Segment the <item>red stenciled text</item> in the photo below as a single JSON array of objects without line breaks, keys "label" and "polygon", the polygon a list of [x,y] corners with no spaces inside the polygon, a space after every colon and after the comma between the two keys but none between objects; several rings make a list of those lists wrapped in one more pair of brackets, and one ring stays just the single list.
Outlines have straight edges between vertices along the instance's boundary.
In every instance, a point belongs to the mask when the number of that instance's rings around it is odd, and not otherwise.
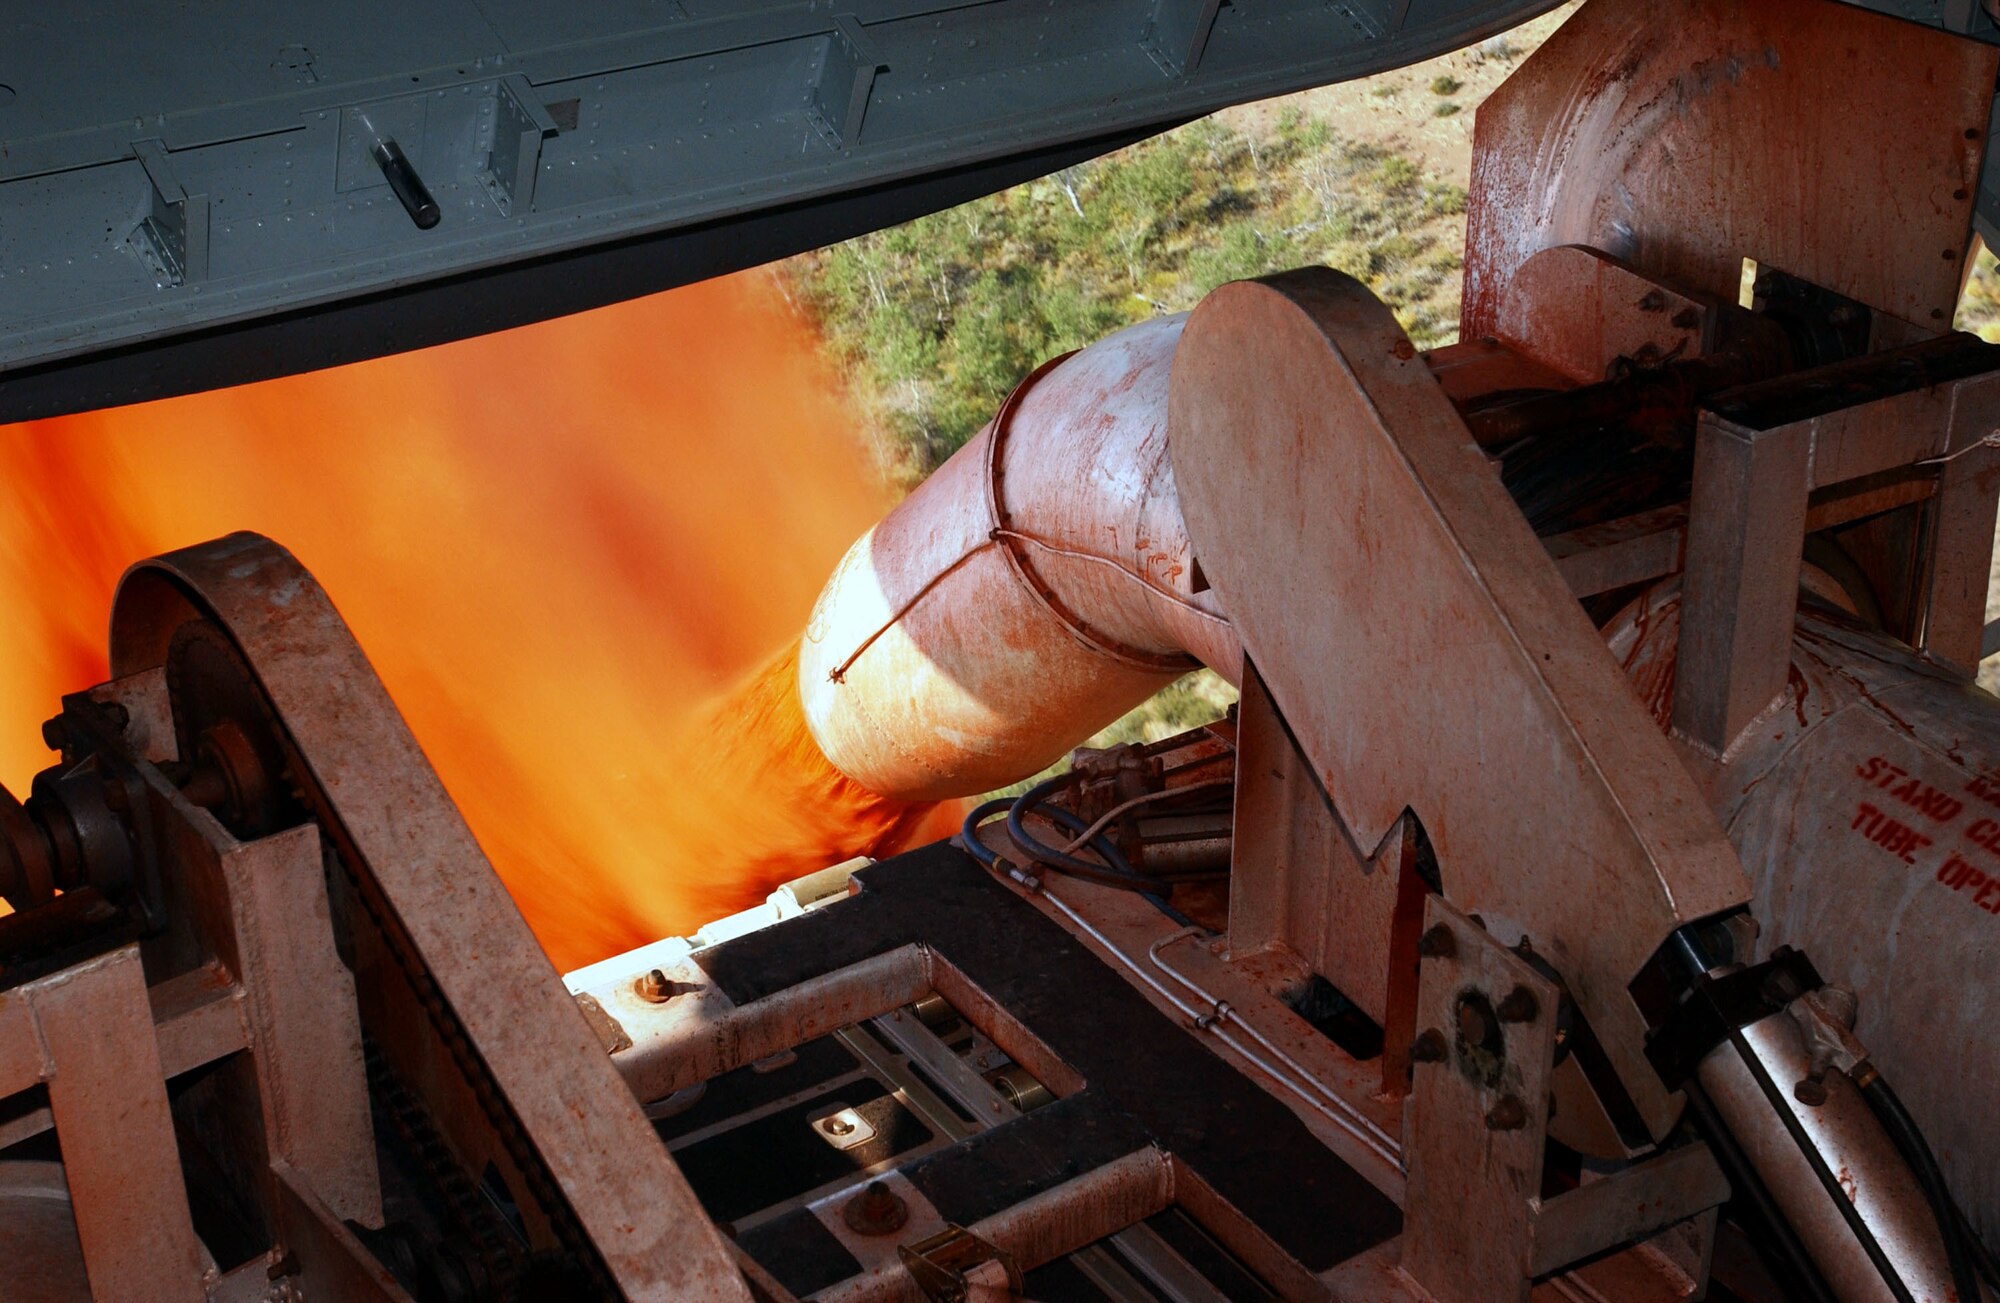
[{"label": "red stenciled text", "polygon": [[1937,879],[1977,907],[1991,914],[2000,914],[2000,878],[1995,878],[1954,853],[1948,856],[1937,872]]},{"label": "red stenciled text", "polygon": [[1910,775],[1908,771],[1879,756],[1873,756],[1857,768],[1857,775],[1909,807],[1940,823],[1948,822],[1962,812],[1964,804],[1961,800]]},{"label": "red stenciled text", "polygon": [[1973,822],[1967,829],[1964,835],[1966,839],[1976,846],[1993,853],[2000,854],[2000,824],[1991,819],[1981,818]]},{"label": "red stenciled text", "polygon": [[1919,833],[1872,805],[1864,802],[1859,805],[1850,829],[1862,832],[1870,842],[1897,856],[1907,864],[1913,864],[1916,852],[1932,844],[1932,838]]},{"label": "red stenciled text", "polygon": [[1984,772],[1972,776],[1962,790],[1975,799],[1993,808],[2000,809],[2000,774]]}]

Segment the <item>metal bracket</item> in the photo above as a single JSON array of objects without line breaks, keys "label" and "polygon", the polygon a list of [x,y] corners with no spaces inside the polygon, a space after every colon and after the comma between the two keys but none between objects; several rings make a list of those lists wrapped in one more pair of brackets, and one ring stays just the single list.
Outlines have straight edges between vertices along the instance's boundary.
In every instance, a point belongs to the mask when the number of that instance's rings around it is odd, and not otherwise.
[{"label": "metal bracket", "polygon": [[132,233],[132,240],[169,283],[177,285],[207,279],[209,268],[209,200],[206,194],[190,195],[176,178],[163,145],[157,138],[134,142],[133,150],[150,183],[149,211]]},{"label": "metal bracket", "polygon": [[1003,1286],[1015,1294],[1023,1288],[1022,1274],[1011,1256],[961,1226],[948,1223],[945,1230],[909,1245],[899,1245],[896,1252],[924,1297],[937,1303],[965,1303],[973,1284]]},{"label": "metal bracket", "polygon": [[480,177],[503,216],[532,211],[544,140],[559,133],[559,127],[523,74],[512,74],[500,80],[495,91],[487,165]]},{"label": "metal bracket", "polygon": [[1946,336],[1733,390],[1708,402],[1699,419],[1691,489],[1673,723],[1677,733],[1711,755],[1722,755],[1787,686],[1803,544],[1814,492],[1900,470],[1933,474],[1938,486],[1915,629],[1909,640],[1934,659],[1957,666],[1970,677],[1979,659],[1987,576],[1992,552],[1991,519],[2000,490],[1990,470],[2000,451],[1987,442],[2000,422],[2000,351],[1963,336]]},{"label": "metal bracket", "polygon": [[1176,77],[1192,74],[1199,65],[1219,13],[1221,0],[1156,0],[1142,39],[1145,50],[1167,76]]},{"label": "metal bracket", "polygon": [[1427,899],[1417,1006],[1418,1035],[1409,1052],[1414,1069],[1405,1152],[1408,1164],[1402,1267],[1440,1303],[1484,1303],[1504,1299],[1527,1300],[1537,1197],[1541,1189],[1560,990],[1539,971],[1437,895]]},{"label": "metal bracket", "polygon": [[813,88],[809,116],[813,124],[836,150],[854,147],[858,143],[876,75],[888,67],[854,15],[842,14],[835,16],[820,72]]}]

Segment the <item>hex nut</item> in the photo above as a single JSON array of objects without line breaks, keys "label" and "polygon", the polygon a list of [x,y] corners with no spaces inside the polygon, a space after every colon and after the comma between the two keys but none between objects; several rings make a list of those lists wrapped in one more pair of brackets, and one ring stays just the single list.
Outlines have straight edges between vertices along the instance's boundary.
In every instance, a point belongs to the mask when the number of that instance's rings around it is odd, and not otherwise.
[{"label": "hex nut", "polygon": [[1418,955],[1423,958],[1439,958],[1450,959],[1456,956],[1456,940],[1451,930],[1443,924],[1437,924],[1424,932],[1418,942]]},{"label": "hex nut", "polygon": [[1503,1023],[1531,1023],[1540,1015],[1539,1003],[1532,991],[1524,986],[1517,985],[1510,990],[1497,1006],[1497,1015]]},{"label": "hex nut", "polygon": [[669,979],[662,970],[655,968],[642,975],[635,983],[635,992],[641,999],[651,1003],[663,1003],[671,999],[675,992],[676,984]]}]

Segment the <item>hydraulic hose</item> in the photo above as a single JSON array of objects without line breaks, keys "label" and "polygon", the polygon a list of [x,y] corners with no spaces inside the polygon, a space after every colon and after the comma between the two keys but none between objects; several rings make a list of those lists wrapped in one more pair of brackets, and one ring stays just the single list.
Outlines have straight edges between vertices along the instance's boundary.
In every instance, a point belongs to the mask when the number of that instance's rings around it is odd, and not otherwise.
[{"label": "hydraulic hose", "polygon": [[1943,1241],[1957,1298],[1977,1303],[1982,1297],[1974,1255],[1967,1242],[1966,1229],[1927,1140],[1885,1077],[1868,1062],[1859,1066],[1854,1076],[1862,1094],[1918,1180],[1931,1207]]}]

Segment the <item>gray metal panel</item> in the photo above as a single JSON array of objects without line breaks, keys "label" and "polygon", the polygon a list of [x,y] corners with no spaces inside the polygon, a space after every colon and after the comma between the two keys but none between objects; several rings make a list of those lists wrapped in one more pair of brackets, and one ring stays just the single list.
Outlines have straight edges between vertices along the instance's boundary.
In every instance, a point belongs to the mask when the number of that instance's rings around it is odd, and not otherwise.
[{"label": "gray metal panel", "polygon": [[[703,226],[726,244],[730,223],[786,206],[867,192],[889,195],[926,176],[1156,130],[1227,104],[1369,73],[1463,44],[1549,7],[1550,0],[800,0],[783,3],[629,0],[566,6],[503,0],[281,6],[242,0],[182,7],[95,2],[17,13],[0,51],[0,187],[0,377],[54,364],[609,244]],[[444,212],[436,228],[417,230],[369,159],[377,136],[394,137]],[[882,221],[909,216],[907,204],[884,200]]]}]

